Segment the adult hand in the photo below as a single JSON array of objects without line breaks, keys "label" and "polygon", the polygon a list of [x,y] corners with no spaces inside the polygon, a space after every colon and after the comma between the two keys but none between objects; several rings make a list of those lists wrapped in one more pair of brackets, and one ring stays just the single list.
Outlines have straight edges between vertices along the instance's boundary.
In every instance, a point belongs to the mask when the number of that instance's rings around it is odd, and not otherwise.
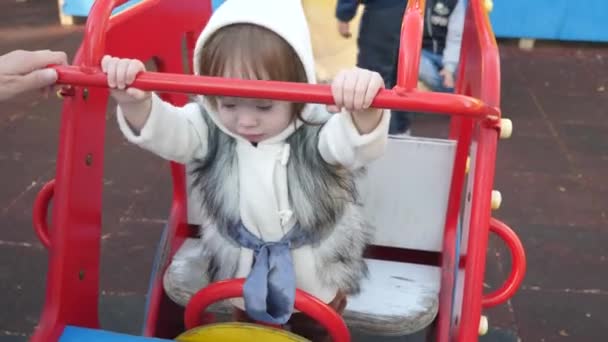
[{"label": "adult hand", "polygon": [[54,84],[57,79],[57,75],[56,71],[46,67],[49,65],[62,65],[67,64],[67,55],[63,52],[46,50],[32,51],[16,50],[0,56],[0,101],[8,99],[18,94],[35,89],[44,89]]}]

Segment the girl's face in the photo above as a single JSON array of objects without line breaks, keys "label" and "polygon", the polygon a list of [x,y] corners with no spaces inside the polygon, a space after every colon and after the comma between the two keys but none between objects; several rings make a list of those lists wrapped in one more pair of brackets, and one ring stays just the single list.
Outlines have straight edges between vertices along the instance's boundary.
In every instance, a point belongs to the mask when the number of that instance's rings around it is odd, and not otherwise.
[{"label": "girl's face", "polygon": [[253,143],[257,143],[275,136],[284,131],[288,125],[292,123],[292,107],[290,102],[256,99],[252,99],[228,97],[217,97],[217,110],[220,121],[229,131],[240,136]]},{"label": "girl's face", "polygon": [[[219,77],[233,79],[260,80],[307,83],[306,71],[297,53],[285,40],[275,33],[263,27],[251,24],[232,24],[224,27],[213,33],[200,52],[199,74],[206,76]],[[301,115],[303,104],[269,100],[222,97],[210,96],[209,99],[215,110],[221,123],[232,133],[240,136],[253,143],[269,139],[281,133]]]}]

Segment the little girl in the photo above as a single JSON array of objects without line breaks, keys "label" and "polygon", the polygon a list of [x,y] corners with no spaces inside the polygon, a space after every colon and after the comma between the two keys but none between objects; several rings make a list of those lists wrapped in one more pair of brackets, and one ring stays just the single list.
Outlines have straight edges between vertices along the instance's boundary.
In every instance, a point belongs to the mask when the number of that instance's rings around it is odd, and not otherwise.
[{"label": "little girl", "polygon": [[[383,154],[388,136],[389,112],[368,107],[384,84],[379,74],[361,69],[352,69],[338,73],[331,86],[336,105],[328,108],[332,115],[320,105],[292,103],[270,100],[207,96],[198,96],[194,102],[180,108],[164,102],[154,94],[128,87],[145,66],[139,61],[104,56],[102,65],[118,107],[119,127],[128,140],[166,159],[186,164],[193,179],[191,189],[199,200],[189,202],[190,211],[195,211],[201,224],[200,239],[189,239],[176,254],[164,277],[165,290],[174,301],[185,306],[192,294],[211,282],[240,277],[247,278],[244,288],[244,301],[235,301],[237,318],[280,324],[289,323],[293,331],[316,341],[325,337],[312,323],[292,312],[296,287],[314,295],[341,313],[346,305],[346,295],[357,293],[367,269],[362,255],[374,232],[362,217],[355,184],[355,176],[366,164]],[[314,61],[308,28],[300,0],[229,0],[216,10],[198,39],[194,55],[194,72],[199,75],[244,79],[315,83]]]}]

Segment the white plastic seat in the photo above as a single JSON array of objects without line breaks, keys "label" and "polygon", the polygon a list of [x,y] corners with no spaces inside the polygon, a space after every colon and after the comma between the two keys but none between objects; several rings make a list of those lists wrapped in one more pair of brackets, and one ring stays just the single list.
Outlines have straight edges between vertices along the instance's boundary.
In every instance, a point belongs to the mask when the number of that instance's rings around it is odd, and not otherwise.
[{"label": "white plastic seat", "polygon": [[[385,156],[370,165],[366,177],[360,181],[359,186],[367,217],[376,228],[375,245],[435,252],[441,251],[444,227],[456,143],[446,140],[405,137],[390,138]],[[350,298],[344,316],[349,326],[375,335],[398,336],[412,334],[425,328],[432,323],[437,314],[441,272],[440,267],[407,263],[366,259],[370,270],[369,278],[364,282],[361,294]]]},{"label": "white plastic seat", "polygon": [[371,334],[391,336],[400,336],[414,333],[427,327],[435,319],[438,309],[438,299],[440,272],[438,267],[378,260],[367,259],[370,277],[363,283],[362,291],[358,296],[349,297],[344,317],[349,327],[361,330]]}]

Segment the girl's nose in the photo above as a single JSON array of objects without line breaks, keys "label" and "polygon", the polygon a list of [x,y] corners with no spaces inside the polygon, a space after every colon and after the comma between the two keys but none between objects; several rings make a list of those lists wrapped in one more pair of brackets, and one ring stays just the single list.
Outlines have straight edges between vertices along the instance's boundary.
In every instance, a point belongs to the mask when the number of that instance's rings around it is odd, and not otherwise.
[{"label": "girl's nose", "polygon": [[239,126],[245,128],[250,128],[255,127],[259,124],[258,120],[255,115],[254,115],[247,113],[241,113],[243,114],[239,114],[238,123]]}]

